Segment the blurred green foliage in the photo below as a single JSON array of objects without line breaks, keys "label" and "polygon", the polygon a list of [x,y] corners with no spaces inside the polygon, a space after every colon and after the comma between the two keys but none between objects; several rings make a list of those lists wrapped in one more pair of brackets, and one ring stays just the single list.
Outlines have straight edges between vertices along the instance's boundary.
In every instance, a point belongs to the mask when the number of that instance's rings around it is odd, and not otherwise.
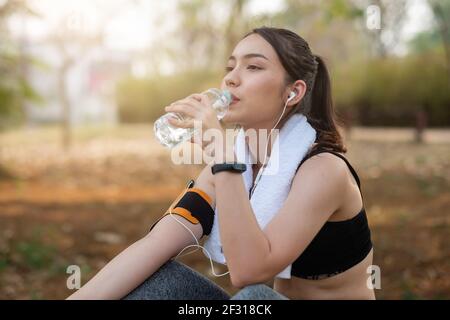
[{"label": "blurred green foliage", "polygon": [[220,77],[218,73],[210,70],[196,70],[168,76],[157,76],[150,78],[140,78],[128,77],[119,83],[117,89],[117,101],[119,108],[119,114],[121,122],[143,122],[154,121],[160,116],[165,113],[164,107],[177,100],[184,98],[193,93],[199,93],[211,87],[217,87],[220,82]]},{"label": "blurred green foliage", "polygon": [[450,122],[450,97],[449,82],[442,53],[437,50],[430,51],[409,55],[405,57],[392,57],[374,59],[370,61],[339,66],[333,75],[332,71],[335,102],[339,109],[349,109],[354,112],[362,125],[410,126],[414,124],[414,114],[421,109],[427,112],[430,126],[448,126]]},{"label": "blurred green foliage", "polygon": [[27,65],[40,65],[38,59],[31,57],[22,50],[21,46],[11,34],[10,30],[6,27],[8,18],[14,14],[20,13],[26,15],[36,15],[30,10],[26,1],[10,0],[5,0],[0,5],[0,81],[0,129],[21,123],[25,115],[24,104],[25,100],[32,100],[36,102],[42,102],[40,96],[32,87],[28,81],[24,71]]},{"label": "blurred green foliage", "polygon": [[[368,61],[363,60],[346,64],[338,64],[330,70],[333,86],[333,93],[336,106],[339,111],[348,111],[356,117],[360,125],[377,126],[414,126],[415,113],[420,110],[424,110],[428,112],[430,126],[450,126],[450,93],[443,54],[438,50],[427,51],[402,57],[391,56],[383,58],[372,59]],[[194,92],[200,92],[210,86],[219,86],[223,74],[206,70],[200,70],[175,75],[141,79],[130,77],[123,80],[118,87],[117,94],[117,100],[120,112],[120,119],[124,122],[141,122],[154,121],[164,113],[163,107]]]}]

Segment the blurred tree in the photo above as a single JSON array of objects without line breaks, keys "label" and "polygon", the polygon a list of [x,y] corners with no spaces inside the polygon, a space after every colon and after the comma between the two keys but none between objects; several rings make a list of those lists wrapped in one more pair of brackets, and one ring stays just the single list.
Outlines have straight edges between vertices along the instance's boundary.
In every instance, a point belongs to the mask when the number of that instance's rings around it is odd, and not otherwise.
[{"label": "blurred tree", "polygon": [[407,17],[407,9],[409,1],[405,0],[390,1],[388,0],[369,0],[364,3],[364,7],[366,8],[370,5],[375,5],[379,8],[380,18],[380,28],[375,28],[371,29],[367,28],[362,29],[365,30],[368,38],[368,44],[372,49],[372,53],[374,57],[385,57],[393,53],[401,39],[402,33],[402,29]]},{"label": "blurred tree", "polygon": [[432,9],[437,27],[437,31],[440,33],[443,46],[445,52],[449,89],[450,87],[450,0],[428,0],[429,5]]},{"label": "blurred tree", "polygon": [[[355,43],[362,43],[361,39],[355,36],[358,30],[354,27],[354,20],[363,17],[364,13],[362,9],[351,1],[337,0],[323,0],[302,2],[294,0],[285,0],[281,10],[266,12],[254,15],[250,13],[249,8],[250,0],[217,0],[211,1],[199,0],[189,1],[183,0],[178,3],[177,12],[179,24],[169,38],[174,39],[173,43],[167,44],[167,52],[171,61],[176,62],[178,72],[194,69],[215,68],[222,69],[227,58],[233,48],[244,34],[255,28],[263,25],[291,29],[297,32],[319,51],[333,51],[328,56],[341,60],[349,59],[361,54],[363,48],[355,49]],[[183,52],[184,59],[179,59],[180,52]],[[344,48],[348,43],[348,49]]]},{"label": "blurred tree", "polygon": [[[176,13],[179,22],[175,30],[171,33],[170,38],[174,40],[166,44],[165,51],[171,61],[176,62],[176,70],[179,72],[184,72],[195,69],[212,69],[223,68],[224,62],[231,50],[246,29],[247,25],[247,17],[244,13],[248,0],[215,0],[211,1],[199,0],[183,0],[178,2],[175,15]],[[183,55],[183,59],[179,59],[181,52]]]},{"label": "blurred tree", "polygon": [[89,34],[89,35],[79,33],[78,30],[68,28],[67,21],[71,18],[68,16],[63,16],[59,25],[55,30],[53,34],[49,35],[47,41],[53,45],[58,51],[61,60],[58,69],[58,91],[62,112],[61,124],[62,134],[62,146],[64,150],[68,150],[72,144],[71,115],[72,104],[68,96],[67,80],[70,70],[89,52],[102,42],[102,33]]},{"label": "blurred tree", "polygon": [[365,64],[368,53],[364,39],[365,32],[360,31],[365,25],[363,20],[364,10],[358,1],[332,0],[307,1],[303,2],[292,0],[286,0],[284,10],[276,13],[273,20],[275,24],[280,25],[296,32],[307,40],[313,53],[326,57],[326,62],[329,68],[332,79],[333,93],[337,112],[344,122],[347,136],[351,134],[351,127],[354,123],[356,107],[352,103],[352,94],[359,79],[360,75],[346,73],[345,66],[358,64],[360,68]]},{"label": "blurred tree", "polygon": [[213,17],[215,13],[213,9],[214,1],[194,0],[192,1],[178,1],[175,14],[179,22],[176,28],[168,37],[173,40],[166,43],[163,49],[170,59],[176,63],[175,70],[182,73],[194,69],[201,69],[212,65],[214,56],[216,53],[220,44],[218,33],[218,28]]},{"label": "blurred tree", "polygon": [[26,71],[28,63],[37,63],[34,59],[23,52],[22,42],[13,40],[11,35],[7,26],[7,20],[13,15],[36,15],[27,5],[26,1],[12,0],[8,0],[0,5],[0,34],[1,38],[0,47],[0,72],[2,76],[0,78],[0,129],[12,124],[16,124],[22,120],[24,116],[24,100],[31,99],[37,100],[39,97],[27,81],[26,78]]},{"label": "blurred tree", "polygon": [[[71,12],[61,17],[57,26],[53,28],[53,33],[49,35],[47,41],[53,45],[58,50],[61,60],[58,69],[58,92],[62,110],[61,126],[62,138],[61,143],[64,150],[68,150],[71,146],[73,142],[71,115],[73,106],[68,96],[67,80],[71,70],[76,64],[81,62],[84,57],[97,48],[103,45],[105,37],[105,26],[117,16],[121,14],[123,6],[119,5],[110,7],[110,11],[103,8],[96,8],[101,14],[98,15],[98,25],[103,27],[97,29],[89,28],[85,24],[82,13]],[[140,6],[142,1],[135,0],[130,2],[123,1],[122,5],[133,6]],[[92,2],[93,9],[97,6],[99,6],[99,2]],[[71,25],[70,21],[74,21]]]},{"label": "blurred tree", "polygon": [[420,32],[409,41],[408,46],[409,50],[411,54],[420,54],[425,52],[434,50],[442,44],[440,33],[435,29],[431,29],[433,30],[428,30]]},{"label": "blurred tree", "polygon": [[[12,0],[5,0],[0,3],[0,75],[0,130],[22,121],[24,116],[24,100],[37,100],[40,98],[26,80],[26,65],[33,62],[32,58],[24,54],[23,50],[19,43],[14,42],[7,26],[7,19],[13,14],[36,15],[27,5],[26,1]],[[0,179],[11,178],[11,174],[0,163]]]},{"label": "blurred tree", "polygon": [[227,61],[228,57],[225,55],[231,55],[233,49],[243,35],[244,32],[249,31],[248,24],[248,20],[244,15],[244,9],[245,5],[250,1],[246,0],[232,0],[234,1],[229,1],[231,5],[231,9],[225,27],[225,41],[226,45],[224,49],[225,51],[224,61]]}]

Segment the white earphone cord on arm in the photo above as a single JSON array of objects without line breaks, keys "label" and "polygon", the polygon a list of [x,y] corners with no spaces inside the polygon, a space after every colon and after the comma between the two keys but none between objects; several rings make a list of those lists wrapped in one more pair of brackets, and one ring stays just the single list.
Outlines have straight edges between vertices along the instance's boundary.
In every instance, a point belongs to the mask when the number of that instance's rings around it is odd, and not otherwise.
[{"label": "white earphone cord on arm", "polygon": [[[176,218],[172,212],[172,208],[169,208],[169,213],[172,218],[178,223],[182,225],[193,237],[196,243],[196,244],[189,245],[184,248],[175,256],[174,260],[176,260],[185,249],[192,247],[198,248],[181,256],[185,256],[195,252],[201,247],[208,255],[209,261],[210,259],[211,268],[213,275],[217,277],[223,276],[229,273],[229,271],[219,275],[215,273],[213,264],[210,253],[204,247],[199,244],[198,240],[194,234],[189,228]],[[256,177],[254,186],[251,190],[250,195],[252,194],[256,186],[260,179],[265,168],[265,163],[267,156],[267,149],[269,141],[273,131],[279,123],[285,112],[287,105],[296,95],[292,90],[290,95],[284,106],[282,113],[275,125],[271,130],[269,136],[266,143],[264,160],[261,168],[258,173],[257,177]]]}]

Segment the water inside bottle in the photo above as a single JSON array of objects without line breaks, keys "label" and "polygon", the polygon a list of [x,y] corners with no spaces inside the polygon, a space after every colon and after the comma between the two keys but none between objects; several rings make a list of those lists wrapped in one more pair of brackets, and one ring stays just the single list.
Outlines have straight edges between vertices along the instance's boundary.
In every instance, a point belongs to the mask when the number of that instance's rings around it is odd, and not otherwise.
[{"label": "water inside bottle", "polygon": [[[167,113],[157,120],[154,125],[154,130],[157,140],[163,145],[167,147],[172,148],[185,141],[188,140],[196,133],[194,128],[181,128],[170,125],[167,118],[174,117],[181,120],[183,119],[182,115],[175,113]],[[210,101],[213,101],[212,106],[216,111],[218,119],[221,120],[225,115],[231,101],[231,94],[226,90],[222,91],[212,87],[203,93],[209,97]]]},{"label": "water inside bottle", "polygon": [[154,130],[157,140],[163,145],[167,147],[172,148],[181,143],[191,138],[194,132],[194,128],[180,128],[172,125],[168,122],[168,118],[173,117],[182,120],[182,118],[179,114],[173,113],[168,113],[162,117],[155,122]]}]

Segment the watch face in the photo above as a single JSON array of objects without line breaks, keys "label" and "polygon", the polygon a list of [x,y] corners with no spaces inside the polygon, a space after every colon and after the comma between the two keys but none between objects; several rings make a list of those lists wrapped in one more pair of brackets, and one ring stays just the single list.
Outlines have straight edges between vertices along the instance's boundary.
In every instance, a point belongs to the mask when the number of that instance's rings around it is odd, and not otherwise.
[{"label": "watch face", "polygon": [[242,172],[246,171],[246,164],[240,163],[227,163],[223,164],[217,164],[213,165],[212,169],[212,173],[215,174],[216,172],[225,171],[223,170],[229,171]]},{"label": "watch face", "polygon": [[244,172],[246,169],[246,165],[241,163],[234,163],[233,165],[233,169],[236,171],[240,172]]}]

